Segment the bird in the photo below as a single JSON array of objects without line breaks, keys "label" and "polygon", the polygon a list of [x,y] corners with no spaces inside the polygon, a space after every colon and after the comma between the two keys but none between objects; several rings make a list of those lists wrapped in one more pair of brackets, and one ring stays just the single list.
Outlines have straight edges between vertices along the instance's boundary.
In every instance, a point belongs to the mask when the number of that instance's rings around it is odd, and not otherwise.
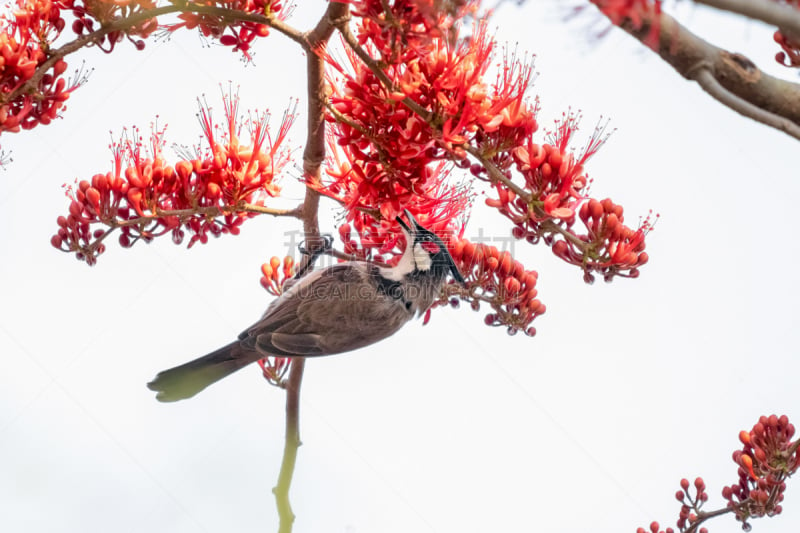
[{"label": "bird", "polygon": [[449,275],[463,286],[465,281],[440,237],[418,223],[409,210],[404,210],[408,223],[398,216],[397,221],[405,237],[405,248],[397,264],[391,267],[364,261],[347,261],[307,272],[287,282],[281,295],[272,302],[259,320],[239,335],[236,340],[206,355],[176,367],[160,372],[147,386],[157,393],[156,399],[162,402],[172,402],[192,397],[210,385],[246,366],[268,356],[289,357],[314,357],[344,353],[376,343],[394,334],[414,317],[424,314],[437,298]]}]

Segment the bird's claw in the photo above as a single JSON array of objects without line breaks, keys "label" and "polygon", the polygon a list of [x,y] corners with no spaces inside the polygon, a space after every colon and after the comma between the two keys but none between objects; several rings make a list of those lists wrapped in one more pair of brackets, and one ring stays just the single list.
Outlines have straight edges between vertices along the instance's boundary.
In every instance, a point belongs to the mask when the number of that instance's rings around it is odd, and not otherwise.
[{"label": "bird's claw", "polygon": [[317,247],[313,250],[309,250],[309,249],[306,245],[306,241],[302,241],[298,246],[298,250],[301,254],[306,255],[311,255],[315,257],[332,249],[333,240],[333,236],[330,234],[323,234],[319,236],[322,240],[322,244]]}]

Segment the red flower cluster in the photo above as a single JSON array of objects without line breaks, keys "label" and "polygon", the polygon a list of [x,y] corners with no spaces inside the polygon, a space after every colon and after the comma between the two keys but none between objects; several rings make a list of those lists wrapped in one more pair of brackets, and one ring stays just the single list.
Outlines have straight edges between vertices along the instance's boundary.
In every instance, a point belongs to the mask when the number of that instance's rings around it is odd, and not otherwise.
[{"label": "red flower cluster", "polygon": [[[398,0],[392,3],[370,0],[355,3],[354,13],[361,15],[358,39],[376,59],[384,75],[384,81],[352,51],[347,51],[350,65],[346,68],[327,55],[329,83],[333,89],[329,121],[333,122],[331,146],[334,157],[330,159],[328,173],[332,179],[322,192],[338,199],[346,206],[347,217],[367,247],[383,247],[382,254],[395,244],[375,240],[389,233],[379,226],[392,226],[394,217],[404,209],[427,214],[436,221],[420,222],[442,233],[452,233],[452,218],[463,212],[469,201],[464,190],[443,185],[444,161],[455,161],[463,168],[469,167],[464,146],[471,144],[493,154],[509,149],[536,130],[535,109],[524,100],[533,73],[529,65],[522,66],[515,58],[510,59],[492,87],[483,80],[492,59],[494,43],[487,35],[485,25],[478,25],[472,38],[457,41],[451,38],[459,16],[475,5],[453,2]],[[430,31],[435,26],[442,31]]]},{"label": "red flower cluster", "polygon": [[[229,17],[205,13],[182,13],[179,17],[183,22],[166,26],[167,31],[175,31],[181,28],[193,29],[197,27],[204,36],[218,39],[223,46],[232,46],[234,51],[241,51],[246,58],[250,58],[249,50],[253,41],[258,37],[266,37],[269,33],[269,26],[252,21],[240,20],[231,21]],[[196,0],[196,4],[239,11],[252,14],[262,15],[268,18],[275,17],[280,20],[284,20],[289,14],[291,10],[284,9],[283,0]]]},{"label": "red flower cluster", "polygon": [[[602,136],[604,128],[598,127],[583,152],[576,156],[568,147],[579,121],[577,116],[569,115],[559,122],[556,130],[550,137],[550,143],[542,145],[530,141],[510,152],[516,167],[525,180],[524,187],[516,190],[504,182],[496,181],[494,185],[499,197],[487,199],[486,204],[496,208],[514,223],[513,236],[535,243],[541,240],[552,247],[554,254],[564,260],[583,269],[585,282],[594,282],[594,273],[601,273],[608,282],[616,275],[638,277],[638,268],[647,262],[644,239],[653,225],[647,218],[636,231],[624,225],[623,209],[608,199],[600,201],[585,197],[588,181],[583,165],[599,148],[605,140]],[[586,229],[586,233],[575,232],[576,212]]]},{"label": "red flower cluster", "polygon": [[538,275],[536,271],[528,270],[507,251],[500,251],[495,247],[480,243],[476,244],[464,239],[454,238],[447,241],[448,249],[466,282],[465,288],[453,281],[446,288],[438,305],[449,303],[454,306],[458,306],[458,299],[448,300],[452,296],[457,296],[462,300],[469,302],[473,310],[479,310],[481,302],[488,303],[495,312],[485,315],[485,324],[493,326],[506,326],[512,335],[522,330],[531,337],[537,332],[530,324],[535,318],[545,312],[546,308],[537,297],[538,293],[536,286]]},{"label": "red flower cluster", "polygon": [[[103,239],[113,230],[120,228],[120,244],[125,247],[132,246],[139,238],[147,241],[169,232],[176,243],[182,242],[186,230],[192,234],[189,246],[198,241],[207,243],[209,233],[215,236],[225,233],[238,234],[240,225],[256,213],[267,197],[276,196],[280,190],[274,180],[288,160],[288,151],[279,149],[294,119],[293,113],[285,113],[277,136],[272,141],[267,130],[268,114],[262,114],[248,120],[250,144],[240,144],[239,137],[241,128],[238,124],[238,96],[223,97],[226,121],[220,128],[212,121],[210,108],[201,106],[201,121],[208,147],[194,158],[180,160],[173,166],[168,165],[162,153],[164,130],[153,129],[148,154],[141,137],[125,138],[113,146],[114,169],[104,174],[97,174],[89,181],[80,181],[77,190],[68,189],[69,215],[58,219],[59,231],[50,241],[56,247],[76,254],[91,265],[104,250]],[[107,230],[91,228],[106,225]]]},{"label": "red flower cluster", "polygon": [[65,25],[57,5],[49,0],[17,0],[9,15],[3,14],[0,19],[0,131],[17,132],[21,129],[30,129],[40,124],[49,124],[52,119],[56,118],[70,94],[83,80],[79,79],[70,84],[62,76],[67,68],[67,63],[60,58],[48,65],[44,72],[39,71],[50,58],[49,43],[58,37]]},{"label": "red flower cluster", "polygon": [[772,415],[768,417],[762,415],[750,432],[742,431],[739,436],[744,448],[733,453],[733,460],[738,466],[739,480],[737,484],[723,488],[722,495],[728,502],[728,507],[736,514],[736,518],[745,525],[750,517],[774,516],[780,513],[786,485],[785,480],[797,471],[800,465],[799,440],[792,442],[795,429],[786,416]]}]

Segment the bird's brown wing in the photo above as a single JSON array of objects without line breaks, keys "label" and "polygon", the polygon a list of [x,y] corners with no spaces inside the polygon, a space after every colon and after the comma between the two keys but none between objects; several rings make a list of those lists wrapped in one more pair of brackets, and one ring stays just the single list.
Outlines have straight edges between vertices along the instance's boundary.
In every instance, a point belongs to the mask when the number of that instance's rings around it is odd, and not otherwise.
[{"label": "bird's brown wing", "polygon": [[343,263],[308,275],[309,279],[305,284],[302,280],[283,295],[265,314],[261,320],[248,329],[242,342],[245,347],[250,347],[265,355],[302,356],[315,356],[335,354],[369,345],[392,334],[412,317],[401,302],[379,291],[371,281],[365,264],[357,263]]}]

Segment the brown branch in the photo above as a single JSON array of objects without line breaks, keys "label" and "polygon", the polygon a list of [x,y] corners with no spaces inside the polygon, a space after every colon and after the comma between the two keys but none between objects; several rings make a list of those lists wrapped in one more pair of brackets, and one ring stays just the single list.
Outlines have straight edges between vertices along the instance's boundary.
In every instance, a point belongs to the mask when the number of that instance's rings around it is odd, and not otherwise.
[{"label": "brown branch", "polygon": [[[800,126],[800,85],[768,75],[757,68],[755,64],[743,55],[726,51],[696,36],[669,15],[662,12],[657,21],[653,16],[637,25],[630,19],[625,19],[618,25],[649,48],[654,26],[658,26],[659,39],[654,51],[684,77],[695,81],[714,98],[734,110],[769,126],[798,137],[796,128]],[[707,72],[715,83],[710,82],[709,77],[703,71]],[[761,110],[757,113],[753,112],[753,108]]]},{"label": "brown branch", "polygon": [[771,0],[695,0],[695,2],[701,4],[721,10],[739,14],[749,18],[759,20],[773,26],[780,28],[782,32],[795,36],[800,36],[800,11],[796,7]]}]

